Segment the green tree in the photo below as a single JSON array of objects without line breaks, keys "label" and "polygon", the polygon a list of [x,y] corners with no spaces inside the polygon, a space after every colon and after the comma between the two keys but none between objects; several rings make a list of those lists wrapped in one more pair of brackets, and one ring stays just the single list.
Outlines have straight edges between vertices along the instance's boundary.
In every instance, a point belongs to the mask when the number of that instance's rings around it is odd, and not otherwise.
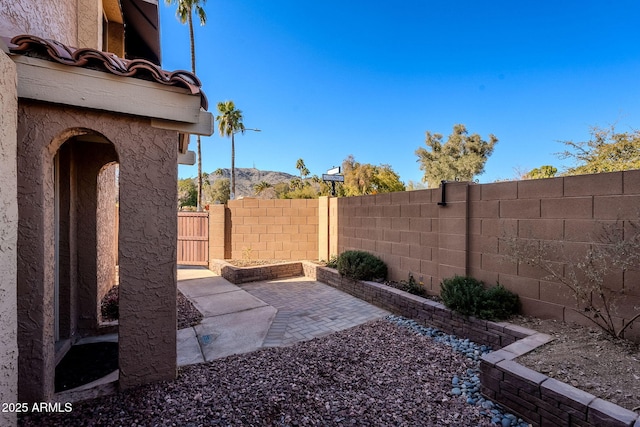
[{"label": "green tree", "polygon": [[230,101],[218,102],[217,107],[219,114],[216,118],[218,122],[218,128],[220,136],[225,137],[231,137],[231,191],[230,195],[231,199],[235,199],[235,148],[234,135],[239,132],[244,133],[245,129],[243,122],[243,118],[242,111],[235,108],[234,102],[229,100]]},{"label": "green tree", "polygon": [[522,178],[525,179],[536,179],[551,178],[556,176],[558,169],[553,166],[549,165],[544,165],[539,168],[535,168],[525,174]]},{"label": "green tree", "polygon": [[412,180],[409,180],[406,186],[406,190],[409,191],[421,190],[426,189],[426,187],[424,183],[420,182],[416,182]]},{"label": "green tree", "polygon": [[254,191],[256,195],[260,195],[263,192],[269,188],[273,187],[272,186],[271,184],[265,181],[261,181],[253,186],[254,187]]},{"label": "green tree", "polygon": [[561,159],[571,159],[575,161],[575,166],[568,168],[563,175],[574,175],[621,171],[635,169],[640,169],[640,131],[620,133],[616,132],[615,126],[606,129],[593,127],[590,132],[591,136],[590,140],[581,142],[563,141],[569,148],[563,152],[558,154]]},{"label": "green tree", "polygon": [[400,180],[400,176],[387,164],[383,164],[375,167],[374,168],[373,187],[375,193],[383,193],[405,191],[406,189],[404,183]]},{"label": "green tree", "polygon": [[190,206],[196,207],[197,203],[197,189],[193,179],[189,178],[178,180],[178,204],[179,208]]},{"label": "green tree", "polygon": [[493,135],[489,134],[489,141],[485,141],[477,134],[469,135],[466,127],[462,124],[456,124],[446,143],[442,142],[443,135],[427,131],[425,143],[430,150],[420,147],[415,152],[420,163],[420,169],[424,171],[424,175],[422,181],[428,183],[428,188],[437,188],[442,180],[456,180],[471,181],[475,175],[483,173],[485,164],[491,154],[498,139]]},{"label": "green tree", "polygon": [[344,178],[343,188],[346,196],[350,196],[372,194],[373,190],[373,183],[374,167],[370,164],[362,164],[356,161],[352,155],[349,155],[343,162],[342,167]]},{"label": "green tree", "polygon": [[406,186],[401,182],[398,174],[394,172],[390,165],[384,165],[375,166],[367,163],[363,164],[356,161],[351,154],[342,162],[342,167],[344,178],[344,184],[339,190],[339,195],[349,196],[384,193],[399,191],[404,191]]},{"label": "green tree", "polygon": [[[197,15],[201,26],[206,25],[206,14],[203,6],[207,0],[165,0],[167,5],[177,4],[176,16],[182,24],[188,23],[190,42],[191,64],[192,73],[196,75],[196,62],[195,41],[193,23],[193,13]],[[203,189],[202,174],[201,145],[200,134],[197,137],[197,166],[198,170],[197,189],[197,210],[202,211],[202,193]]]},{"label": "green tree", "polygon": [[219,203],[224,204],[229,200],[230,194],[230,182],[228,178],[223,178],[215,180],[212,185],[205,186],[206,199],[212,203]]},{"label": "green tree", "polygon": [[300,189],[304,187],[304,183],[303,183],[302,179],[298,178],[299,177],[295,177],[291,179],[289,183],[289,187],[292,189]]},{"label": "green tree", "polygon": [[280,193],[278,198],[285,199],[313,199],[318,198],[319,194],[316,189],[309,185],[310,186],[305,186],[294,188],[289,187],[286,191]]},{"label": "green tree", "polygon": [[306,166],[304,160],[301,158],[297,160],[296,165],[296,169],[298,169],[300,173],[300,179],[303,179],[310,174],[310,172]]}]

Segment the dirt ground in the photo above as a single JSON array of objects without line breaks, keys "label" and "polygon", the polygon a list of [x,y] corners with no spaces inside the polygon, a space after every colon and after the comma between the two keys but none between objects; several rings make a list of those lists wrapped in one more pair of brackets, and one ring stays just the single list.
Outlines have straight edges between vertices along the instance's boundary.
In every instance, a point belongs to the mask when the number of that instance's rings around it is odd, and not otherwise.
[{"label": "dirt ground", "polygon": [[599,330],[552,320],[544,320],[516,315],[510,322],[553,336],[555,340],[515,360],[520,364],[630,410],[640,411],[640,345],[625,340],[613,340]]}]

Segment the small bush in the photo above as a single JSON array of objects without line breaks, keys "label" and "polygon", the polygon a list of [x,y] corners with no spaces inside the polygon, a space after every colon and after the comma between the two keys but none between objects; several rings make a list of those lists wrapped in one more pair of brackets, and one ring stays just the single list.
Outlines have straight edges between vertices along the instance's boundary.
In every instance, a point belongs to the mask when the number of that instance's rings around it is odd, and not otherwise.
[{"label": "small bush", "polygon": [[117,320],[119,317],[119,299],[118,286],[114,286],[105,296],[101,302],[101,309],[102,319],[105,321]]},{"label": "small bush", "polygon": [[346,251],[339,255],[337,262],[337,269],[341,276],[356,280],[384,280],[387,275],[387,266],[381,259],[369,253],[362,251]]},{"label": "small bush", "polygon": [[481,319],[494,320],[502,320],[507,318],[519,311],[519,300],[517,295],[509,291],[502,286],[498,285],[492,288],[485,290],[482,282],[470,277],[455,276],[454,278],[448,279],[444,279],[441,286],[441,297],[445,305],[449,308],[463,315],[480,317]]},{"label": "small bush", "polygon": [[403,280],[398,284],[397,288],[412,294],[420,296],[425,295],[425,290],[421,282],[420,283],[416,282],[415,278],[411,275],[407,281]]},{"label": "small bush", "polygon": [[485,291],[484,297],[478,315],[481,319],[500,320],[507,319],[512,315],[518,313],[520,309],[520,302],[517,294],[512,293],[501,285],[500,284]]},{"label": "small bush", "polygon": [[464,315],[475,315],[478,311],[479,303],[482,299],[484,292],[484,288],[482,282],[470,277],[457,276],[443,280],[441,286],[441,297],[445,305],[452,310]]},{"label": "small bush", "polygon": [[337,269],[337,266],[338,258],[336,255],[332,255],[329,260],[326,264],[327,267]]}]

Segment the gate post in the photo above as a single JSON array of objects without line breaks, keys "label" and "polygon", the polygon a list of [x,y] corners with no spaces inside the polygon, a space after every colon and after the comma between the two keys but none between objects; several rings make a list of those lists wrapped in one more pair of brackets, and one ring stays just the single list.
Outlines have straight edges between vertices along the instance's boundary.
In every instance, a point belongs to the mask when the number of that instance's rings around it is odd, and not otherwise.
[{"label": "gate post", "polygon": [[226,205],[222,204],[209,205],[209,261],[209,267],[211,270],[211,261],[214,259],[225,259],[225,242],[226,228],[225,213]]},{"label": "gate post", "polygon": [[322,260],[329,261],[329,198],[326,196],[320,196],[318,200],[318,260]]}]

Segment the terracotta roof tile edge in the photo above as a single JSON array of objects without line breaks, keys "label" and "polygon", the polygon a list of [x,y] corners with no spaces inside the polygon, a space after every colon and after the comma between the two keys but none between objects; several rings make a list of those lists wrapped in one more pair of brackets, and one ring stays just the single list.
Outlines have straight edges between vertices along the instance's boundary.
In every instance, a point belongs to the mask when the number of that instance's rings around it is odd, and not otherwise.
[{"label": "terracotta roof tile edge", "polygon": [[208,110],[208,101],[202,89],[202,84],[196,75],[188,71],[180,70],[171,72],[163,70],[155,64],[147,60],[141,59],[126,60],[111,53],[88,48],[73,48],[54,40],[46,39],[32,35],[20,35],[10,38],[2,37],[11,52],[15,54],[32,54],[44,55],[45,59],[52,60],[65,65],[96,69],[108,72],[115,75],[125,77],[135,77],[157,82],[165,85],[183,87],[187,89],[194,95],[201,95],[201,108]]}]

